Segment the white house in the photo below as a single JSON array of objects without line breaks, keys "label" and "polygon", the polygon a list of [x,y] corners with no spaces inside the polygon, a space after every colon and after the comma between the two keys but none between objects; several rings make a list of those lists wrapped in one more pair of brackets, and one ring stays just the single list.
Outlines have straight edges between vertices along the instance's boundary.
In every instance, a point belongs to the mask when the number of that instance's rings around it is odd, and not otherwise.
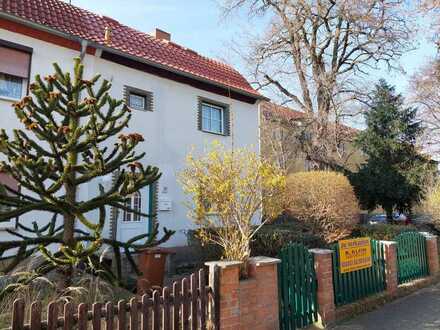
[{"label": "white house", "polygon": [[[1,0],[0,5],[0,104],[1,118],[0,127],[10,130],[20,126],[11,107],[11,103],[27,94],[29,83],[35,74],[47,75],[53,72],[52,62],[58,62],[63,69],[72,69],[74,57],[81,56],[86,67],[86,76],[90,77],[98,73],[113,83],[112,93],[114,97],[125,98],[133,114],[128,131],[141,133],[146,141],[138,149],[147,153],[144,163],[158,166],[163,174],[156,187],[142,191],[131,202],[147,213],[155,207],[160,225],[177,231],[166,246],[180,246],[186,244],[185,231],[192,226],[183,203],[185,198],[175,176],[184,165],[186,155],[193,145],[200,153],[209,141],[217,139],[227,146],[231,145],[233,135],[235,146],[252,146],[259,149],[259,102],[262,98],[237,71],[225,64],[205,57],[172,41],[171,35],[158,29],[150,35],[130,28],[111,18],[97,15],[59,0]],[[113,216],[105,233],[123,240],[143,232],[148,232],[151,220],[120,213]],[[96,193],[98,187],[96,182],[79,192],[81,197]],[[15,221],[0,226],[14,228]],[[0,233],[0,239],[9,239],[4,231]],[[104,178],[104,184],[110,183],[111,178]],[[1,175],[0,180],[9,180]],[[16,221],[23,221],[27,219],[21,218]],[[40,214],[40,219],[47,218]]]}]

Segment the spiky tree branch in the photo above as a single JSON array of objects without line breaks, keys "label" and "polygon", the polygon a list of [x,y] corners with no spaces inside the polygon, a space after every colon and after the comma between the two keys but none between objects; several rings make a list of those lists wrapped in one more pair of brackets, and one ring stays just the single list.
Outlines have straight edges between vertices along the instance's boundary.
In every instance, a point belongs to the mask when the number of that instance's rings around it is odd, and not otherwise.
[{"label": "spiky tree branch", "polygon": [[[158,228],[156,224],[152,233],[137,236],[126,242],[102,238],[104,225],[107,220],[106,208],[112,207],[150,218],[154,214],[145,214],[125,206],[125,201],[134,193],[158,180],[160,173],[158,168],[140,163],[145,154],[135,152],[137,145],[145,140],[138,133],[124,134],[123,130],[128,127],[131,116],[129,108],[120,100],[110,97],[111,84],[98,75],[89,80],[84,78],[84,68],[79,59],[75,59],[73,76],[54,63],[55,73],[42,78],[38,75],[30,86],[31,96],[27,96],[13,105],[17,117],[25,127],[25,130],[15,129],[10,137],[4,129],[0,133],[0,152],[6,160],[0,161],[0,171],[14,178],[21,187],[20,193],[4,184],[0,190],[0,222],[8,221],[13,218],[36,211],[44,211],[53,216],[45,226],[35,220],[30,227],[19,223],[19,231],[8,231],[18,239],[0,243],[0,258],[4,258],[5,253],[18,248],[17,253],[1,272],[10,272],[21,261],[39,251],[44,257],[44,264],[37,268],[44,272],[59,269],[64,275],[63,287],[68,285],[76,267],[84,267],[115,284],[124,285],[118,260],[116,274],[104,264],[98,255],[106,246],[112,248],[116,258],[121,258],[121,250],[138,273],[132,254],[142,249],[157,245],[168,239],[174,232],[164,229],[163,238],[158,238]],[[99,184],[99,194],[88,200],[78,200],[77,195],[79,188],[95,179],[115,172],[119,174],[111,187],[105,188]],[[91,218],[88,212],[98,209],[98,218]],[[57,226],[57,215],[62,215],[62,224]],[[108,142],[117,137],[117,142],[110,148]],[[85,231],[77,229],[79,224],[84,225]],[[58,246],[57,252],[53,252],[52,245]]]}]

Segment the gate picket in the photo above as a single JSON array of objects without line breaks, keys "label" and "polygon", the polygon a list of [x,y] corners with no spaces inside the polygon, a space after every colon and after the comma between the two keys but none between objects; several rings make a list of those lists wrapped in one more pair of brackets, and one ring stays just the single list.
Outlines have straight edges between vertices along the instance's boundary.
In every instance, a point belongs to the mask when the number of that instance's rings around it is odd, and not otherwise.
[{"label": "gate picket", "polygon": [[429,272],[426,251],[426,238],[421,233],[415,232],[406,232],[400,234],[396,237],[397,247],[398,275],[398,283],[401,284],[423,277],[428,276]]},{"label": "gate picket", "polygon": [[347,304],[358,300],[362,298],[385,290],[385,269],[383,247],[377,240],[371,240],[372,258],[372,267],[355,271],[348,273],[341,274],[339,268],[339,248],[337,243],[332,246],[334,253],[332,258],[333,264],[333,277],[335,301],[336,306]]},{"label": "gate picket", "polygon": [[279,290],[279,294],[280,330],[293,330],[304,327],[317,321],[318,312],[317,310],[316,277],[314,269],[314,260],[313,256],[304,245],[293,243],[282,249],[279,255],[281,262],[278,268]]}]

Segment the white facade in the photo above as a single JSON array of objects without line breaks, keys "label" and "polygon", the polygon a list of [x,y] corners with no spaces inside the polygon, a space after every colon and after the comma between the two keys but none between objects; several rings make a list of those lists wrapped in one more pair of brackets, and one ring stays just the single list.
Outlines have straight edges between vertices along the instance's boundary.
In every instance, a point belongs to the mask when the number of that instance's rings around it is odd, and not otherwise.
[{"label": "white facade", "polygon": [[[126,133],[135,132],[142,134],[146,140],[138,148],[138,152],[145,151],[146,156],[141,163],[158,166],[162,174],[158,187],[159,199],[163,198],[171,201],[170,211],[158,211],[157,218],[160,226],[175,230],[176,234],[164,245],[169,246],[180,246],[186,244],[186,230],[192,228],[191,222],[187,217],[187,211],[182,202],[186,199],[175,177],[185,164],[185,157],[193,146],[197,152],[203,152],[205,145],[214,140],[218,140],[227,146],[231,146],[233,137],[235,147],[251,147],[258,151],[259,137],[258,104],[249,104],[192,87],[188,85],[146,73],[104,60],[96,56],[86,54],[84,59],[85,69],[85,77],[89,78],[98,73],[102,74],[102,77],[111,81],[113,86],[111,92],[113,97],[122,99],[125,85],[151,92],[154,100],[153,111],[142,111],[134,110]],[[38,73],[43,76],[53,73],[52,63],[56,62],[65,70],[71,70],[73,66],[73,58],[79,56],[79,52],[6,30],[0,29],[0,39],[33,48],[30,77]],[[229,105],[231,116],[231,136],[215,135],[197,130],[198,97],[203,97]],[[10,132],[14,128],[23,128],[17,119],[11,106],[12,100],[0,97],[1,127]],[[80,191],[79,197],[86,197],[97,192],[97,183],[90,184],[86,191]],[[0,239],[8,239],[6,232],[0,232]],[[148,227],[144,222],[145,231]],[[136,228],[133,232],[139,234]]]}]

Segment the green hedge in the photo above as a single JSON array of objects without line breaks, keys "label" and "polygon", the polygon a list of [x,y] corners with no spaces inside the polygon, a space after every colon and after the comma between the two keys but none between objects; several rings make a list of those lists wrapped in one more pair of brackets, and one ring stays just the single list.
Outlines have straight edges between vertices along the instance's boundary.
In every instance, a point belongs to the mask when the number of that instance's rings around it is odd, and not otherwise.
[{"label": "green hedge", "polygon": [[[274,257],[278,256],[280,250],[286,245],[291,242],[300,242],[311,248],[324,247],[325,243],[321,241],[319,237],[310,234],[309,230],[300,224],[294,223],[292,224],[284,224],[264,225],[255,235],[251,243],[251,250],[253,256],[261,255],[265,256]],[[188,231],[188,243],[197,249],[205,261],[217,259],[221,257],[221,251],[219,247],[213,244],[204,244],[203,246],[197,236],[197,230]]]},{"label": "green hedge", "polygon": [[404,232],[413,231],[417,231],[416,227],[412,225],[406,225],[384,224],[378,224],[370,225],[364,224],[366,225],[358,225],[352,233],[351,237],[370,237],[371,239],[382,240],[394,240],[397,235]]}]

